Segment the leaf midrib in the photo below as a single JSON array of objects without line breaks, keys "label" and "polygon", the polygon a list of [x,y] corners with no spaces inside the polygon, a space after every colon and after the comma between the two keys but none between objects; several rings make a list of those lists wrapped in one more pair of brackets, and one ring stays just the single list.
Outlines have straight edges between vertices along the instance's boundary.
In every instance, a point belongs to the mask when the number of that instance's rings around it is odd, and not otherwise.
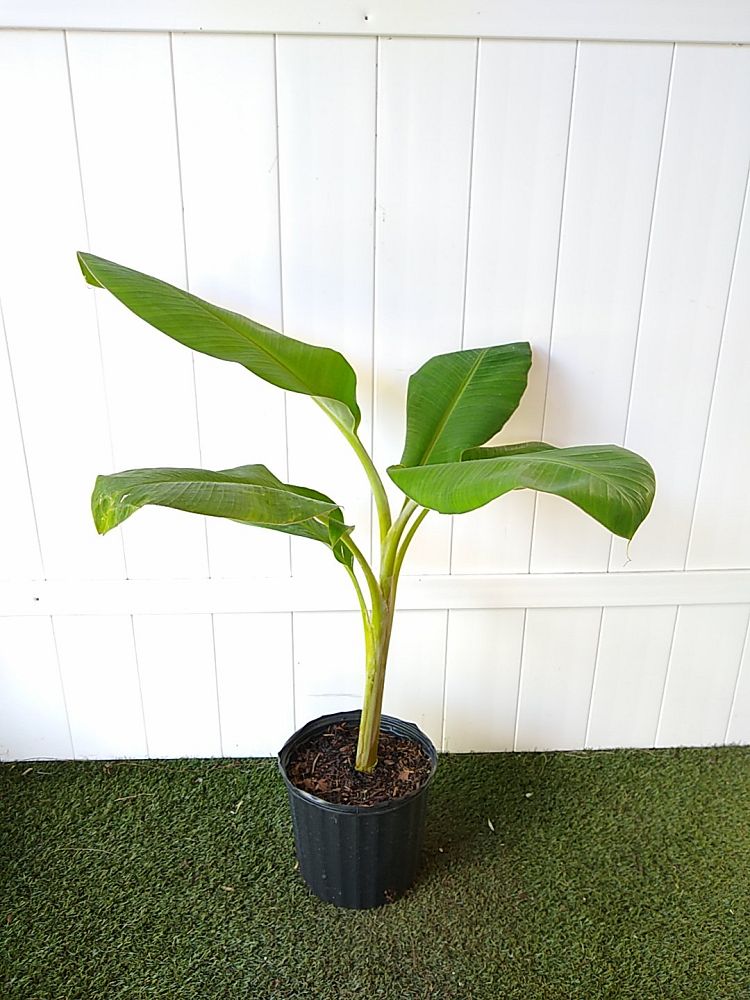
[{"label": "leaf midrib", "polygon": [[[228,321],[227,314],[233,315],[260,328],[263,324],[254,324],[252,320],[239,314],[235,314],[230,310],[223,310],[218,314],[213,311],[215,307],[189,292],[167,282],[160,282],[170,287],[180,296],[188,300],[217,321],[221,323],[234,333],[240,336],[258,350],[280,366],[286,372],[304,385],[309,386],[292,368],[265,345],[259,345],[252,341],[248,334],[247,330]],[[315,345],[305,345],[314,349],[325,350]],[[274,334],[276,331],[263,327],[269,333]],[[338,400],[348,408],[348,404],[342,400]],[[355,420],[357,416],[350,410]],[[162,279],[151,279],[158,281]]]},{"label": "leaf midrib", "polygon": [[[556,465],[582,472],[609,485],[624,499],[632,503],[633,497],[622,488],[602,474],[592,471],[589,467],[557,458],[547,458],[548,452],[538,452],[533,454],[537,461],[542,461],[547,464]],[[519,459],[528,459],[532,453],[527,454],[511,455],[502,458],[490,459],[475,459],[463,464],[468,465],[485,463],[489,461],[508,462],[513,462]],[[632,482],[639,482],[631,479]]]},{"label": "leaf midrib", "polygon": [[[236,481],[210,480],[189,480],[185,481],[165,480],[159,480],[146,484],[134,486],[122,492],[120,502],[127,502],[129,495],[139,489],[146,489],[150,487],[163,487],[168,486],[178,489],[186,489],[191,487],[230,486],[240,487],[245,491],[273,493],[288,497],[290,495],[324,506],[329,506],[325,502],[314,500],[292,490],[280,490],[269,487],[262,487]],[[321,510],[316,513],[312,513],[291,520],[268,522],[277,525],[290,525],[318,519],[328,512]],[[337,505],[331,501],[328,511],[336,509]]]},{"label": "leaf midrib", "polygon": [[433,451],[439,438],[458,405],[477,369],[488,352],[490,350],[486,348],[482,350],[474,363],[471,367],[458,387],[451,406],[445,411],[436,429],[428,446],[422,456],[421,465],[426,463]]}]

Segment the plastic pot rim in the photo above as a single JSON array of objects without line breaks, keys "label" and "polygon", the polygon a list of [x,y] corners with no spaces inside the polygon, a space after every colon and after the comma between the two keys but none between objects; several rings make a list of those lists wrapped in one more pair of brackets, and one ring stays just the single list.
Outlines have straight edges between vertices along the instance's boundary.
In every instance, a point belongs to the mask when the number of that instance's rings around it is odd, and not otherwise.
[{"label": "plastic pot rim", "polygon": [[436,773],[438,758],[437,752],[432,742],[415,724],[387,715],[381,715],[382,731],[394,735],[405,736],[420,744],[430,760],[431,768],[427,777],[420,787],[400,797],[372,805],[355,805],[330,802],[299,788],[291,782],[286,772],[286,764],[293,749],[316,731],[336,722],[359,721],[362,710],[350,710],[326,714],[308,722],[289,737],[277,755],[277,765],[289,793],[302,799],[326,811],[337,813],[374,815],[391,811],[398,808],[426,792]]}]

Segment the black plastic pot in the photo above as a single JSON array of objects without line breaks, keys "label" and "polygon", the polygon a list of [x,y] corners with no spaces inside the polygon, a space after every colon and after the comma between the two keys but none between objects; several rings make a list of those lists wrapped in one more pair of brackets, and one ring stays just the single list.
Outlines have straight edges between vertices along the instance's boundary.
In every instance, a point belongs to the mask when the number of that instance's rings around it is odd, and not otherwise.
[{"label": "black plastic pot", "polygon": [[296,787],[289,781],[286,769],[292,751],[307,740],[324,731],[332,724],[344,721],[359,723],[360,711],[350,711],[323,716],[305,725],[290,738],[278,754],[278,764],[288,792],[300,871],[310,890],[322,900],[347,908],[366,909],[392,902],[413,884],[417,874],[424,828],[428,787],[437,768],[437,753],[432,743],[415,725],[382,715],[381,732],[408,737],[420,744],[432,763],[430,775],[424,785],[414,793],[389,802],[367,807],[329,803]]}]

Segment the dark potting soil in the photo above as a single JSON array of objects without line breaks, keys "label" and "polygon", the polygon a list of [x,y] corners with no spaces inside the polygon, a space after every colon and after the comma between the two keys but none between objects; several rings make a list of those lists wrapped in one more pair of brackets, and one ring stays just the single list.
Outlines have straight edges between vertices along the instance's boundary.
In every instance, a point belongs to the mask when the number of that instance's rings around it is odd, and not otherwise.
[{"label": "dark potting soil", "polygon": [[358,772],[355,768],[358,727],[347,722],[332,724],[326,731],[293,750],[287,765],[287,774],[293,785],[331,803],[364,806],[374,805],[393,800],[418,790],[430,775],[431,763],[420,745],[406,737],[380,733],[377,764],[371,775]]}]

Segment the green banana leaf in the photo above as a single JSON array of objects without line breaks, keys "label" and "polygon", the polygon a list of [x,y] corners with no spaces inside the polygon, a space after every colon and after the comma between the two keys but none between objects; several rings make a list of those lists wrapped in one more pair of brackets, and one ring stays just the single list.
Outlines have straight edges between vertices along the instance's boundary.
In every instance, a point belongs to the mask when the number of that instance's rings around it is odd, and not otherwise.
[{"label": "green banana leaf", "polygon": [[98,533],[104,534],[120,524],[144,505],[164,506],[205,515],[223,517],[245,524],[268,528],[319,541],[330,547],[340,562],[351,566],[352,555],[341,539],[353,529],[344,524],[340,508],[331,499],[316,491],[282,483],[264,465],[248,465],[220,471],[184,468],[158,468],[130,470],[97,477],[92,497],[92,512]]},{"label": "green banana leaf", "polygon": [[165,334],[196,351],[221,359],[238,363],[261,378],[283,389],[311,396],[340,424],[350,432],[355,432],[360,422],[360,412],[356,399],[356,374],[342,354],[330,349],[307,344],[278,333],[241,315],[209,303],[183,290],[155,278],[88,253],[78,252],[78,261],[88,284],[106,289],[135,314]]},{"label": "green banana leaf", "polygon": [[526,388],[528,372],[531,364],[530,344],[521,342],[479,349],[465,350],[433,357],[411,376],[408,387],[406,441],[400,464],[406,466],[441,464],[458,460],[465,449],[486,442],[500,430],[517,407]]},{"label": "green banana leaf", "polygon": [[630,539],[649,512],[655,494],[655,478],[651,465],[635,453],[614,445],[599,445],[568,448],[557,448],[541,442],[527,442],[511,446],[467,449],[459,462],[414,467],[392,466],[388,471],[391,478],[407,496],[426,508],[449,514],[471,511],[512,490],[533,489],[562,497],[573,503],[615,534]]}]

